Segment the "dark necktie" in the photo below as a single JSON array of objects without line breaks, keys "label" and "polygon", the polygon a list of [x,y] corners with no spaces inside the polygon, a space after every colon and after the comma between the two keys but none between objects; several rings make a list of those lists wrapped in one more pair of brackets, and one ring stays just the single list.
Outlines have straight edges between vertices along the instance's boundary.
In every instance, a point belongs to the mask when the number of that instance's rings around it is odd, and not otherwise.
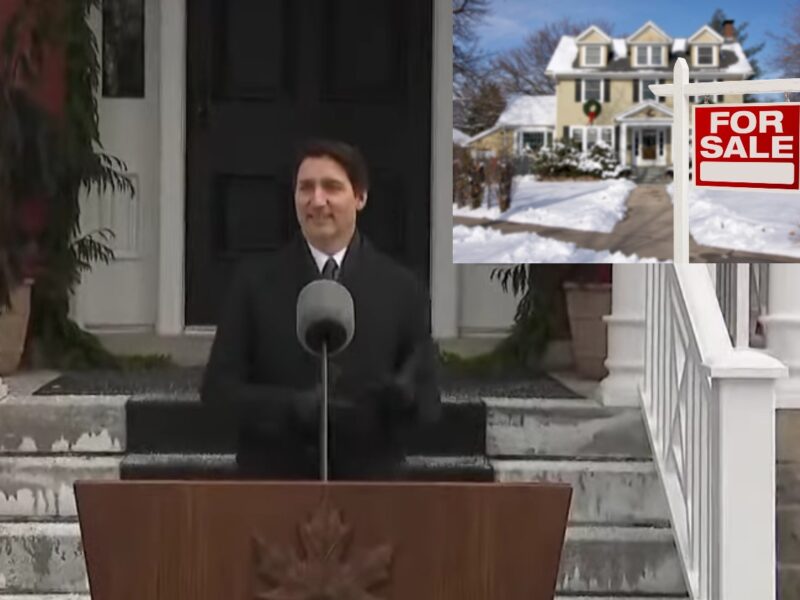
[{"label": "dark necktie", "polygon": [[322,277],[326,279],[336,280],[338,277],[339,268],[334,258],[330,256],[327,260],[323,268],[322,273]]}]

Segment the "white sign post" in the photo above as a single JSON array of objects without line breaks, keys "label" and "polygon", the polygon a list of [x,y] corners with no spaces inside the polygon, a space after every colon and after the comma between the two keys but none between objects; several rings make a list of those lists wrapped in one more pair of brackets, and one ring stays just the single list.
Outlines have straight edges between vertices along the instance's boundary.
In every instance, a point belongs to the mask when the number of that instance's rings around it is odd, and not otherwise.
[{"label": "white sign post", "polygon": [[[648,86],[655,96],[673,96],[675,109],[672,129],[674,184],[673,206],[674,216],[674,263],[689,263],[689,212],[688,208],[690,137],[689,97],[710,95],[776,93],[800,92],[800,79],[787,79],[689,83],[689,69],[685,58],[679,58],[673,69],[673,84],[655,84]],[[797,129],[788,132],[780,125],[784,122],[774,115],[767,115],[766,119],[759,115],[747,116],[743,114],[736,117],[735,126],[744,133],[751,126],[751,119],[755,119],[756,129],[764,128],[766,133],[795,136],[793,142],[782,139],[770,142],[770,147],[776,149],[772,161],[787,162],[783,157],[791,143],[797,144],[800,133]],[[726,183],[732,183],[731,187],[758,189],[779,189],[780,185],[759,183],[748,185],[747,181],[735,181],[727,182],[715,174],[712,186],[717,187]],[[763,178],[779,176],[772,174],[777,169],[787,170],[788,167],[761,167],[753,170],[763,173]],[[745,108],[750,106],[714,105],[710,108],[727,109],[729,125],[736,108]],[[735,156],[741,162],[747,160],[747,150],[740,154],[738,143],[734,143],[730,158]],[[715,122],[718,128],[727,123],[721,112]],[[715,152],[712,141],[706,140],[710,148],[706,150],[712,157]],[[757,142],[753,144],[756,154],[765,152],[764,147],[759,147]],[[700,172],[696,160],[693,166],[696,181]],[[721,169],[715,167],[709,171],[715,173]],[[800,169],[800,164],[795,164],[795,173]],[[699,139],[693,139],[694,144],[699,144]],[[735,129],[730,133],[740,133]],[[770,157],[758,157],[762,160]]]}]

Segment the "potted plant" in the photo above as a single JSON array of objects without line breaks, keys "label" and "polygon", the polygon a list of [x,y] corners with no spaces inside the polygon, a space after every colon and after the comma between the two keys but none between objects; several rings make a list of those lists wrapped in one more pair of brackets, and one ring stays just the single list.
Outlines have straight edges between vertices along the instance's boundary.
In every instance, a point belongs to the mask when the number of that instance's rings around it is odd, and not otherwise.
[{"label": "potted plant", "polygon": [[611,312],[611,264],[582,265],[582,268],[573,270],[570,277],[563,282],[571,333],[573,355],[576,371],[582,376],[592,379],[600,379],[608,374],[605,364],[607,349],[607,327],[603,317]]},{"label": "potted plant", "polygon": [[24,52],[16,42],[20,21],[16,20],[4,33],[5,50],[0,56],[0,341],[0,375],[7,374],[17,369],[24,349],[30,312],[32,285],[41,268],[40,237],[45,228],[50,199],[55,191],[55,173],[56,128],[54,119],[35,99],[30,89],[36,75],[30,47]]},{"label": "potted plant", "polygon": [[520,296],[512,332],[502,345],[528,367],[540,360],[549,342],[566,326],[570,331],[574,364],[577,372],[584,377],[599,379],[606,374],[604,363],[606,356],[606,326],[602,317],[610,313],[611,287],[611,265],[555,264],[522,264],[493,269],[491,277],[500,281],[504,291],[512,290],[515,296]]}]

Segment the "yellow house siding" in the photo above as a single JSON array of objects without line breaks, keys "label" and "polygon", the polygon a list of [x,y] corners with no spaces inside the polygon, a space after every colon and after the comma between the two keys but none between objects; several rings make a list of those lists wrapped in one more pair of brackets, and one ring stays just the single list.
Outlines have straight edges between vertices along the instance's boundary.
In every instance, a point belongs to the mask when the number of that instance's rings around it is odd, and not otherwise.
[{"label": "yellow house siding", "polygon": [[592,31],[591,33],[578,41],[578,43],[600,43],[604,44],[608,42],[608,39],[600,34],[600,33],[596,31]]},{"label": "yellow house siding", "polygon": [[704,31],[703,33],[696,37],[691,40],[691,43],[700,43],[719,44],[719,40],[708,31]]},{"label": "yellow house siding", "polygon": [[497,152],[505,150],[509,152],[513,150],[514,135],[514,131],[509,129],[504,129],[496,131],[469,144],[469,148],[476,150],[487,151],[489,150]]},{"label": "yellow house siding", "polygon": [[669,40],[666,38],[651,27],[648,27],[637,36],[629,41],[634,42],[645,42],[649,43],[653,42],[658,43],[665,43]]}]

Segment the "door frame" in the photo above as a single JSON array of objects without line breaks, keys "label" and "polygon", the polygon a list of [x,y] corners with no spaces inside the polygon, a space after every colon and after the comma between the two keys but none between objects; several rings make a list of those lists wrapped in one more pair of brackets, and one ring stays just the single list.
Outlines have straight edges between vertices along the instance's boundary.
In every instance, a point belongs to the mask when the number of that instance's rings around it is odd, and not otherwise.
[{"label": "door frame", "polygon": [[[186,160],[187,0],[161,0],[160,37],[161,131],[160,147],[158,300],[156,331],[159,335],[179,335],[193,330],[185,327],[185,236]],[[436,199],[453,196],[450,178],[452,155],[451,139],[452,107],[452,8],[444,2],[434,2],[433,29],[431,139],[431,169],[430,286],[432,301],[432,332],[435,337],[453,337],[457,334],[458,310],[456,269],[452,262],[451,221],[450,204]],[[198,332],[211,334],[214,328],[199,328]]]},{"label": "door frame", "polygon": [[[640,126],[633,128],[634,142],[634,147],[637,148],[637,153],[633,158],[634,162],[634,166],[666,166],[666,129],[662,126]],[[648,129],[655,131],[655,159],[643,159],[643,146],[642,142],[643,136],[643,130]]]}]

